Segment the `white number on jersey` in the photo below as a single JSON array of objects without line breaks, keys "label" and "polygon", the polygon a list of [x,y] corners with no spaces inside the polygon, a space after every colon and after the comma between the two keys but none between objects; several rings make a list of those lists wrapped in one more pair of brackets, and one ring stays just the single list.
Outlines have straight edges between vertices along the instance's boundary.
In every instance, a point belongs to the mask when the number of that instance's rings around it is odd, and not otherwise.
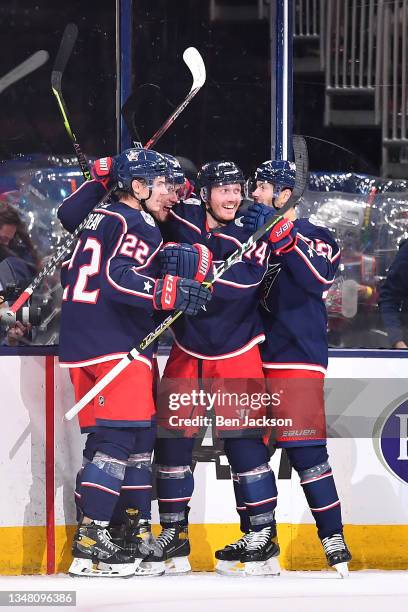
[{"label": "white number on jersey", "polygon": [[132,234],[127,234],[121,247],[119,254],[132,258],[142,265],[144,265],[146,261],[149,251],[148,245],[134,235]]},{"label": "white number on jersey", "polygon": [[[86,287],[90,277],[94,276],[100,272],[102,253],[101,245],[96,238],[90,237],[86,240],[84,247],[79,240],[69,263],[69,269],[72,269],[76,257],[79,252],[90,251],[90,263],[79,267],[78,275],[74,287],[72,297],[72,301],[93,304],[97,302],[99,294],[99,289],[92,291],[87,291]],[[66,285],[63,295],[63,299],[67,300],[70,287]]]}]

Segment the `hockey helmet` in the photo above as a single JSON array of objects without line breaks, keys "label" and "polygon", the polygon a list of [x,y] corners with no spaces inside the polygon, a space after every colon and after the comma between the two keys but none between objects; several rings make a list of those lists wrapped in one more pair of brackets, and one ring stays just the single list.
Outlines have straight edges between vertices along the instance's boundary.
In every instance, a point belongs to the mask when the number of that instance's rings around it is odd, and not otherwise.
[{"label": "hockey helmet", "polygon": [[173,156],[164,152],[163,156],[166,160],[168,164],[168,168],[170,179],[177,185],[184,185],[185,181],[185,175],[181,166],[178,160]]},{"label": "hockey helmet", "polygon": [[295,185],[296,175],[296,163],[284,160],[269,160],[262,163],[257,169],[254,177],[255,181],[261,181],[270,183],[274,185],[274,187],[281,189],[286,188],[293,189]]},{"label": "hockey helmet", "polygon": [[198,187],[201,191],[202,198],[204,201],[208,201],[212,187],[217,186],[233,184],[239,184],[243,186],[245,182],[244,176],[241,169],[232,161],[212,161],[203,165],[200,170],[197,177],[197,183]]},{"label": "hockey helmet", "polygon": [[154,151],[138,148],[131,148],[124,151],[114,158],[113,173],[113,177],[121,190],[132,193],[132,180],[139,179],[145,181],[150,190],[153,186],[154,177],[162,176],[170,176],[169,166],[165,158],[161,154]]}]

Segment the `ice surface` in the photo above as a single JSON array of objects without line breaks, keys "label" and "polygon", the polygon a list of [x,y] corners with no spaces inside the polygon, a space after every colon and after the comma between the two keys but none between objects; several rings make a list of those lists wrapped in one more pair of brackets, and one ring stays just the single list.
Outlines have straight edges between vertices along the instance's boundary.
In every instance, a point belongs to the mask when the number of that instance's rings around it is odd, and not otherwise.
[{"label": "ice surface", "polygon": [[[351,572],[349,579],[342,580],[333,572],[283,572],[279,578],[232,578],[218,576],[212,573],[196,573],[186,576],[120,579],[88,578],[71,578],[65,575],[49,576],[36,576],[0,577],[0,590],[75,590],[77,594],[77,608],[62,608],[78,611],[131,612],[279,612],[283,611],[298,612],[398,612],[408,610],[408,571],[366,571]],[[18,606],[19,610],[39,609]]]}]

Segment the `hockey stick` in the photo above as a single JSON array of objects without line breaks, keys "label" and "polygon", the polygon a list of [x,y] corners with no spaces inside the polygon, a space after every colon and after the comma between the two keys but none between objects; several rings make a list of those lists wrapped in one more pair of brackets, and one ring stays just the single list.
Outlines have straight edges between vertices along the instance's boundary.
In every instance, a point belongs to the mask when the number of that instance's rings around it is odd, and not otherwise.
[{"label": "hockey stick", "polygon": [[190,47],[183,52],[183,59],[192,74],[193,79],[193,83],[189,92],[183,102],[179,105],[165,122],[150,139],[144,148],[151,148],[168,129],[187,106],[204,84],[206,79],[206,69],[202,57],[196,48]]},{"label": "hockey stick", "polygon": [[[72,53],[78,34],[78,29],[75,24],[69,23],[65,29],[54,64],[51,76],[51,82],[53,93],[55,94],[63,119],[66,130],[73,144],[75,152],[85,180],[91,180],[91,175],[89,166],[74,133],[71,128],[68,116],[68,112],[62,94],[61,86],[62,84],[62,77],[69,59]],[[71,247],[89,220],[89,216],[78,226],[73,234],[66,239],[65,243],[58,248],[56,253],[41,271],[7,311],[1,317],[5,322],[9,319],[11,325],[14,321],[14,314],[23,306],[46,277],[53,272],[57,264],[68,254]],[[115,188],[113,186],[96,206],[101,206],[109,199]]]},{"label": "hockey stick", "polygon": [[[296,165],[296,182],[290,198],[282,208],[269,218],[267,222],[253,234],[237,249],[215,270],[213,278],[210,282],[204,282],[203,285],[208,288],[226,272],[231,266],[240,261],[245,253],[249,251],[256,242],[277,223],[281,220],[284,214],[296,204],[303,195],[306,186],[308,167],[306,142],[301,136],[293,136],[293,143]],[[180,310],[169,316],[141,341],[138,348],[132,348],[127,355],[120,360],[108,373],[65,414],[65,419],[70,420],[91,401],[144,350],[150,345],[183,314]]]},{"label": "hockey stick", "polygon": [[83,152],[72,129],[69,121],[67,108],[62,93],[62,77],[69,59],[72,53],[78,34],[78,27],[73,23],[69,23],[65,28],[58,52],[54,64],[51,76],[51,80],[52,90],[56,98],[63,120],[65,128],[72,143],[83,175],[86,180],[91,180],[90,168]]},{"label": "hockey stick", "polygon": [[0,94],[8,87],[40,67],[48,60],[49,56],[48,52],[44,50],[40,50],[35,53],[2,77],[0,79]]},{"label": "hockey stick", "polygon": [[[165,132],[174,122],[205,82],[205,67],[201,56],[197,50],[191,47],[185,50],[183,57],[193,76],[193,85],[188,95],[143,148],[149,149]],[[53,271],[56,266],[68,253],[71,247],[89,220],[92,210],[69,238],[61,245],[54,256],[45,267],[13,304],[1,317],[6,322],[9,318],[10,324],[14,323],[14,314],[22,307],[45,278]],[[70,127],[66,110],[62,97],[58,98],[58,93],[61,89],[62,74],[64,70],[75,43],[78,30],[75,24],[68,24],[65,30],[52,74],[53,89],[57,96],[57,100],[62,101],[61,110],[68,133],[72,139],[76,140]],[[95,208],[102,206],[109,198],[116,188],[115,184],[105,195]],[[75,149],[78,157],[79,144]],[[88,165],[84,156],[84,161],[89,172]]]},{"label": "hockey stick", "polygon": [[[129,133],[132,138],[133,144],[135,147],[139,146],[142,141],[141,133],[137,124],[136,117],[139,109],[143,108],[144,113],[149,115],[154,114],[154,110],[158,104],[158,96],[161,96],[160,87],[152,83],[146,83],[141,85],[128,97],[121,110],[121,114],[123,118]],[[151,94],[155,95],[153,99]],[[173,104],[170,108],[174,108]]]}]

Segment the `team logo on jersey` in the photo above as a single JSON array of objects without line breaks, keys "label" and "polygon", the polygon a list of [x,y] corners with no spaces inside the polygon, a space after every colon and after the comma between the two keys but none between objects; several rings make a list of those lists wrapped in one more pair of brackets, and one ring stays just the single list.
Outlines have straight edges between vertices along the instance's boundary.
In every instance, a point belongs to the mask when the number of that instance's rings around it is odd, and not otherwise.
[{"label": "team logo on jersey", "polygon": [[242,216],[240,217],[235,218],[235,225],[239,226],[237,227],[242,227],[244,226],[242,221],[243,217]]},{"label": "team logo on jersey", "polygon": [[374,435],[374,444],[377,455],[384,466],[399,480],[408,484],[408,397],[405,395],[392,402],[385,410],[376,423]]},{"label": "team logo on jersey", "polygon": [[141,214],[147,224],[153,226],[153,227],[155,226],[155,222],[152,216],[148,213],[142,210],[141,209]]},{"label": "team logo on jersey", "polygon": [[105,399],[103,395],[99,395],[98,400],[98,405],[102,407],[105,405]]}]

